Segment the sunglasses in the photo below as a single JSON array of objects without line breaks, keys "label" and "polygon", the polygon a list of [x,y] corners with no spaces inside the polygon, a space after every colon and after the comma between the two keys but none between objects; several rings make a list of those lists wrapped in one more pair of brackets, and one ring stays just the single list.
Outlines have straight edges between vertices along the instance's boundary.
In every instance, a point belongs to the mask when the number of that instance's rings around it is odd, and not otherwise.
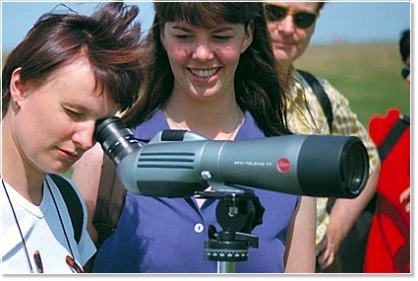
[{"label": "sunglasses", "polygon": [[410,65],[406,65],[402,68],[401,73],[402,77],[405,79],[409,76],[410,72]]},{"label": "sunglasses", "polygon": [[308,28],[313,25],[313,24],[319,16],[321,14],[318,12],[314,13],[301,10],[290,9],[286,7],[275,4],[276,5],[265,4],[264,6],[267,20],[271,22],[279,22],[283,20],[288,14],[293,16],[293,21],[295,25],[300,28],[304,29]]}]

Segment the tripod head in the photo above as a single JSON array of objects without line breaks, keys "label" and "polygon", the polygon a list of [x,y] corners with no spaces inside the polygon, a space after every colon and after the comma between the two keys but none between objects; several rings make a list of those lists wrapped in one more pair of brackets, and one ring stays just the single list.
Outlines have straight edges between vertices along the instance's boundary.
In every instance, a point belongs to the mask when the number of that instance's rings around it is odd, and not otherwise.
[{"label": "tripod head", "polygon": [[205,242],[205,258],[209,260],[229,263],[230,265],[237,261],[248,261],[248,249],[251,247],[258,248],[258,237],[250,233],[258,225],[262,224],[262,218],[264,209],[260,202],[258,197],[250,190],[233,188],[228,192],[197,192],[198,197],[215,199],[219,200],[216,211],[217,220],[223,229],[219,232],[214,226],[210,226],[208,232],[209,236],[209,240]]}]

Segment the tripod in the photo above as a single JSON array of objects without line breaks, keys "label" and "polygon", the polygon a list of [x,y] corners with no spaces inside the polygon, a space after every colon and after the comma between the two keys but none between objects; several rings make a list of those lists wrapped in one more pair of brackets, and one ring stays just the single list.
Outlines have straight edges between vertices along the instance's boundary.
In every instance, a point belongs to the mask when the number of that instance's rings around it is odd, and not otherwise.
[{"label": "tripod", "polygon": [[216,210],[216,214],[217,220],[223,229],[219,232],[214,226],[210,226],[208,232],[209,236],[209,240],[205,242],[205,259],[213,261],[217,261],[217,273],[235,273],[235,262],[244,261],[248,261],[248,249],[251,247],[258,248],[258,237],[250,233],[254,227],[262,223],[262,216],[264,209],[255,195],[252,191],[244,190],[239,190],[242,192],[200,192],[198,195],[202,198],[214,198],[219,200]]}]

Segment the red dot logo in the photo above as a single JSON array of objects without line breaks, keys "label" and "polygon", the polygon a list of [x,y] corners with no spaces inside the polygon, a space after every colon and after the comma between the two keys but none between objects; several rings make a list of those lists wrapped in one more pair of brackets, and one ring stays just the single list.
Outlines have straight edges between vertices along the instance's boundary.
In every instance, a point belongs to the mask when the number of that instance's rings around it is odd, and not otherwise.
[{"label": "red dot logo", "polygon": [[290,169],[290,161],[286,158],[282,158],[278,160],[277,165],[278,170],[283,173],[287,173]]}]

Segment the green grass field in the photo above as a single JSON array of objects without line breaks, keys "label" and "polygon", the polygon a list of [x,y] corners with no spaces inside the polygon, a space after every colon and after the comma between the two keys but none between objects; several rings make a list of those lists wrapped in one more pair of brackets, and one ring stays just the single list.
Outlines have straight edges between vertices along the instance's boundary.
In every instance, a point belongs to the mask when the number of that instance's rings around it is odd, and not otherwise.
[{"label": "green grass field", "polygon": [[356,112],[361,122],[367,127],[368,121],[373,114],[386,114],[387,110],[392,107],[400,108],[406,114],[410,114],[410,100],[409,87],[400,74],[403,64],[399,52],[397,43],[391,44],[349,45],[323,46],[311,46],[305,53],[296,63],[296,67],[302,69],[309,71],[327,80],[349,99],[352,110]]}]

